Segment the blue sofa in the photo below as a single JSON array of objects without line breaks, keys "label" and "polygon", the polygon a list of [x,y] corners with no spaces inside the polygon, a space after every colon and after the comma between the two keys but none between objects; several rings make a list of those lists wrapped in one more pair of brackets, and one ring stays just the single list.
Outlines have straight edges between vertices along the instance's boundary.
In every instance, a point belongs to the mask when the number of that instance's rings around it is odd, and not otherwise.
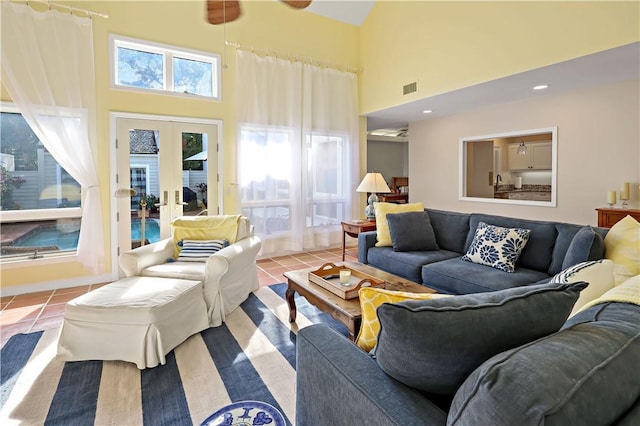
[{"label": "blue sofa", "polygon": [[[425,251],[394,251],[393,247],[375,247],[377,231],[361,233],[358,237],[358,261],[367,264],[432,288],[441,293],[452,294],[466,294],[493,291],[536,283],[548,282],[550,278],[568,267],[584,261],[601,259],[604,255],[604,244],[601,238],[593,238],[592,229],[604,239],[607,229],[563,223],[521,219],[478,213],[463,213],[430,209],[425,209],[434,232],[439,250]],[[531,230],[529,238],[517,262],[515,272],[509,273],[490,267],[462,260],[472,242],[479,222],[509,228],[522,228]]]},{"label": "blue sofa", "polygon": [[640,425],[640,374],[637,367],[640,356],[640,306],[628,303],[599,303],[568,319],[559,331],[518,347],[497,354],[483,363],[471,373],[453,395],[446,396],[429,394],[409,386],[385,373],[376,360],[328,326],[320,324],[301,329],[297,338],[297,384],[296,425],[449,425],[492,426],[561,425]]}]

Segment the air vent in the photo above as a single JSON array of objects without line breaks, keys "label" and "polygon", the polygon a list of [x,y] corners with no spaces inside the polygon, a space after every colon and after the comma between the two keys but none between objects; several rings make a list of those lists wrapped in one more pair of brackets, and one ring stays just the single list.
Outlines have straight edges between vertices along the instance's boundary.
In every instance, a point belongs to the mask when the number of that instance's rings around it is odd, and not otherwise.
[{"label": "air vent", "polygon": [[417,82],[414,82],[403,86],[403,95],[405,95],[416,92],[417,90]]}]

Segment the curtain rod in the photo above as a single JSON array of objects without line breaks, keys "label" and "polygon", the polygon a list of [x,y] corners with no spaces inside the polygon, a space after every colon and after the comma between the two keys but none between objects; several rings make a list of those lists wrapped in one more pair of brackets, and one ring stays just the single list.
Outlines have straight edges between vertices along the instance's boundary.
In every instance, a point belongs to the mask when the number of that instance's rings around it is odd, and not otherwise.
[{"label": "curtain rod", "polygon": [[304,63],[321,67],[335,69],[339,71],[347,71],[356,74],[362,70],[356,68],[315,60],[311,58],[305,58],[294,55],[256,48],[252,46],[244,46],[239,43],[230,41],[225,41],[225,45],[231,46],[237,49],[272,57],[285,59],[291,61]]},{"label": "curtain rod", "polygon": [[65,9],[72,13],[73,11],[86,14],[90,17],[95,16],[107,19],[109,18],[109,15],[104,13],[98,12],[92,10],[79,8],[67,5],[49,1],[43,0],[26,0],[25,3],[28,6],[30,2],[44,4],[48,5],[50,11],[52,7],[55,7]]}]

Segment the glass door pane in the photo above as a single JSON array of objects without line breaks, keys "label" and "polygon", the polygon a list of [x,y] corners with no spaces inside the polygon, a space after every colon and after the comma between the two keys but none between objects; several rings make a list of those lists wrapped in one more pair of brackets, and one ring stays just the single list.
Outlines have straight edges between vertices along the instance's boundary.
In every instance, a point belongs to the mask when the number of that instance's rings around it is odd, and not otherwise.
[{"label": "glass door pane", "polygon": [[118,145],[118,188],[129,188],[135,191],[134,195],[122,194],[126,200],[118,200],[119,224],[119,241],[121,250],[127,250],[145,244],[152,243],[168,236],[168,226],[162,229],[163,216],[167,216],[167,209],[163,209],[161,187],[169,182],[171,177],[161,173],[162,163],[168,161],[169,154],[162,151],[164,144],[170,145],[164,141],[170,137],[170,126],[163,122],[148,120],[141,120],[118,118],[117,123]]},{"label": "glass door pane", "polygon": [[[140,245],[144,237],[144,243],[152,243],[170,237],[170,222],[178,216],[202,214],[205,209],[213,207],[208,214],[217,214],[217,126],[200,124],[139,119],[117,118],[118,150],[118,188],[132,188],[136,195],[125,194],[125,199],[118,199],[119,224],[118,229],[119,245],[121,252]],[[143,200],[146,204],[144,219],[141,206]]]},{"label": "glass door pane", "polygon": [[191,123],[174,123],[177,138],[181,140],[181,155],[182,197],[182,214],[186,215],[211,214],[217,214],[217,126]]}]

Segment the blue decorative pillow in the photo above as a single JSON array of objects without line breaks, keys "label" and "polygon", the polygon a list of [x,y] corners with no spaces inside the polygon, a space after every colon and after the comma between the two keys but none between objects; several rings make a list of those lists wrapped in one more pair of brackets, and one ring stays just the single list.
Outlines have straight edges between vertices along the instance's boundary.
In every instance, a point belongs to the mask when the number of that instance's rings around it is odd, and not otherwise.
[{"label": "blue decorative pillow", "polygon": [[527,229],[513,228],[506,228],[487,224],[483,222],[479,222],[474,238],[467,252],[462,258],[463,260],[492,267],[507,272],[511,273],[515,271],[515,265],[528,240],[531,231]]},{"label": "blue decorative pillow", "polygon": [[395,379],[409,386],[425,392],[451,396],[475,369],[492,356],[558,331],[565,322],[580,293],[588,285],[583,282],[520,286],[504,290],[417,301],[407,301],[396,303],[384,303],[377,308],[380,330],[375,351],[376,361],[382,370]]},{"label": "blue decorative pillow", "polygon": [[448,416],[447,425],[477,425],[490,423],[496,425],[575,425],[638,424],[638,399],[640,395],[637,366],[640,355],[640,320],[640,306],[627,303],[608,303],[595,306],[581,312],[565,323],[559,332],[496,355],[474,370],[458,390],[453,400]]},{"label": "blue decorative pillow", "polygon": [[391,214],[386,215],[392,242],[393,250],[398,252],[407,251],[429,251],[438,250],[439,248],[436,242],[436,237],[427,212],[424,211],[420,212],[410,212]]},{"label": "blue decorative pillow", "polygon": [[576,264],[587,261],[598,260],[604,256],[605,245],[603,237],[590,226],[585,226],[578,231],[572,240],[567,250],[567,252],[563,261],[562,268],[566,269]]},{"label": "blue decorative pillow", "polygon": [[226,240],[185,240],[187,239],[179,241],[178,245],[181,249],[177,261],[198,262],[205,262],[209,256],[229,245],[229,241],[225,239]]}]

